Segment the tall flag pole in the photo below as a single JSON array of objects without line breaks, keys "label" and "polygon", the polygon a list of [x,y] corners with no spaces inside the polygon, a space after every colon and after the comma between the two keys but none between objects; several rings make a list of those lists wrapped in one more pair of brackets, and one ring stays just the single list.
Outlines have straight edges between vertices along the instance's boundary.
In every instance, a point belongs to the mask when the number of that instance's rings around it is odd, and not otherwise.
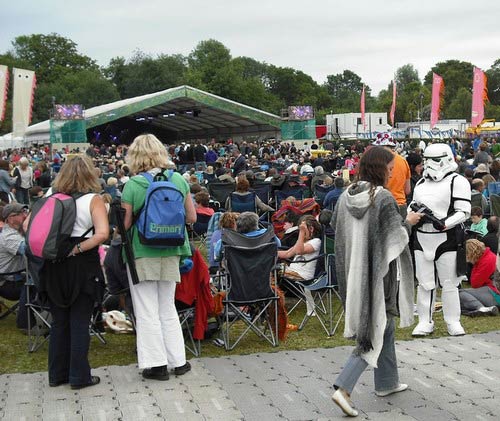
[{"label": "tall flag pole", "polygon": [[0,122],[4,120],[5,116],[7,98],[8,90],[9,76],[8,67],[4,65],[0,65]]},{"label": "tall flag pole", "polygon": [[391,107],[390,114],[391,123],[394,129],[395,124],[395,120],[396,100],[396,94],[397,96],[396,89],[396,82],[394,79],[393,84],[393,94],[392,103]]},{"label": "tall flag pole", "polygon": [[36,80],[35,73],[29,70],[13,68],[13,85],[14,89],[13,96],[13,137],[24,137],[26,129],[31,122],[32,114],[32,109],[34,97],[34,93],[36,86]]},{"label": "tall flag pole", "polygon": [[441,102],[443,98],[444,92],[444,82],[442,77],[434,73],[433,74],[432,97],[431,105],[431,109],[430,128],[434,128],[439,119],[439,117],[441,106]]},{"label": "tall flag pole", "polygon": [[363,85],[361,96],[360,106],[361,114],[361,119],[363,126],[363,131],[366,131],[365,111],[365,85]]},{"label": "tall flag pole", "polygon": [[476,127],[480,125],[484,118],[484,105],[485,101],[488,101],[487,88],[487,78],[485,74],[480,68],[474,67],[473,76],[473,89],[472,102],[471,125],[472,127]]}]

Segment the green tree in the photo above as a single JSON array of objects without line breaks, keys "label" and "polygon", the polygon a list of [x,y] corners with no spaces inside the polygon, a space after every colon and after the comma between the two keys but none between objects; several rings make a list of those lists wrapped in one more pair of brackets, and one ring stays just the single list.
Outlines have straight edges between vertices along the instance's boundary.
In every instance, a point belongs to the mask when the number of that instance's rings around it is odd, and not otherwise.
[{"label": "green tree", "polygon": [[449,105],[447,111],[447,117],[453,119],[465,119],[470,120],[471,116],[472,100],[472,94],[470,89],[466,87],[461,87],[458,91],[453,99]]},{"label": "green tree", "polygon": [[75,72],[69,73],[63,76],[56,82],[41,84],[37,89],[33,111],[33,120],[43,120],[49,118],[49,112],[52,107],[52,101],[54,97],[57,103],[82,104],[86,108],[92,107],[115,101],[120,99],[117,89],[109,80],[105,79],[99,71],[95,70],[82,70]]},{"label": "green tree", "polygon": [[402,66],[396,70],[395,79],[398,91],[405,88],[409,84],[417,82],[420,84],[420,80],[418,75],[418,71],[414,67],[412,64],[407,64]]},{"label": "green tree", "polygon": [[[345,70],[341,73],[327,76],[327,80],[324,86],[332,99],[332,106],[334,113],[342,113],[359,112],[360,108],[360,101],[363,85],[361,77],[350,70]],[[371,93],[370,87],[366,86],[365,89],[365,104],[368,112],[368,104]]]},{"label": "green tree", "polygon": [[[444,101],[442,107],[442,118],[452,118],[458,112],[457,105],[458,103],[454,101],[456,97],[461,90],[461,88],[466,88],[470,92],[472,88],[473,68],[473,64],[466,62],[455,60],[447,60],[447,61],[437,63],[426,75],[424,79],[424,85],[428,87],[428,89],[432,90],[432,72],[436,73],[442,77],[444,81],[445,87]],[[451,108],[452,103],[454,103],[453,108]],[[460,98],[460,101],[464,98]]]},{"label": "green tree", "polygon": [[35,70],[38,82],[52,82],[57,80],[69,71],[75,71],[87,69],[97,70],[98,68],[95,61],[89,57],[78,53],[76,43],[69,39],[54,33],[46,35],[42,34],[23,35],[16,37],[12,44],[13,48],[11,52],[13,57],[28,64],[29,69]]},{"label": "green tree", "polygon": [[122,99],[160,91],[184,84],[185,73],[187,69],[185,56],[179,55],[159,55],[156,59],[138,50],[127,63],[123,57],[118,57],[111,59],[109,66],[104,69],[104,73],[115,85]]},{"label": "green tree", "polygon": [[487,82],[488,90],[488,96],[490,101],[492,105],[500,105],[500,59],[497,59],[491,67],[491,68],[486,71],[487,76],[488,80]]}]

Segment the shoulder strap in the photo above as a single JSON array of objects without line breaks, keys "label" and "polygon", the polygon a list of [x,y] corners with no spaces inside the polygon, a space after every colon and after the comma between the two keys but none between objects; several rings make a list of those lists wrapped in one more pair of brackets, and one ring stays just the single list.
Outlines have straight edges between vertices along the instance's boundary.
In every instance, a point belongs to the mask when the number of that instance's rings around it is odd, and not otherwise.
[{"label": "shoulder strap", "polygon": [[451,180],[450,187],[450,203],[448,211],[448,215],[449,215],[453,212],[454,208],[454,203],[455,199],[454,194],[454,184],[455,180],[458,175],[459,174],[454,174]]}]

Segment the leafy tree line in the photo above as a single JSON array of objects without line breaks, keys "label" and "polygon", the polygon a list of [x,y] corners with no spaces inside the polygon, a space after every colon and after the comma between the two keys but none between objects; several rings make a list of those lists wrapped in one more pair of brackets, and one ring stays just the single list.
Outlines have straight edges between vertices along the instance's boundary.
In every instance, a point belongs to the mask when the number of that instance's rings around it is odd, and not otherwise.
[{"label": "leafy tree line", "polygon": [[[232,57],[229,49],[221,43],[213,39],[201,41],[187,57],[181,54],[152,56],[139,50],[133,52],[131,58],[113,57],[107,66],[99,67],[93,59],[80,53],[75,42],[52,32],[48,35],[38,34],[18,36],[12,42],[12,48],[0,55],[0,64],[34,70],[37,76],[37,85],[33,113],[33,123],[47,119],[54,99],[59,103],[81,103],[87,108],[122,99],[150,93],[185,84],[279,115],[281,109],[291,105],[311,105],[315,107],[318,123],[324,122],[324,116],[329,113],[359,112],[361,90],[364,83],[360,76],[346,68],[342,73],[329,75],[322,85],[303,72],[289,67],[279,67],[247,57]],[[456,60],[447,60],[436,64],[421,80],[417,71],[411,63],[397,69],[394,76],[397,87],[396,121],[415,121],[418,117],[429,120],[432,82],[432,71],[444,77],[445,91],[441,114],[441,119],[464,118],[470,121],[473,64]],[[486,105],[486,118],[500,119],[500,58],[487,71],[490,103]],[[392,80],[377,96],[372,95],[370,87],[366,86],[366,112],[389,112],[392,100]],[[1,133],[11,132],[11,107],[12,83],[9,92],[6,119],[0,128]]]}]

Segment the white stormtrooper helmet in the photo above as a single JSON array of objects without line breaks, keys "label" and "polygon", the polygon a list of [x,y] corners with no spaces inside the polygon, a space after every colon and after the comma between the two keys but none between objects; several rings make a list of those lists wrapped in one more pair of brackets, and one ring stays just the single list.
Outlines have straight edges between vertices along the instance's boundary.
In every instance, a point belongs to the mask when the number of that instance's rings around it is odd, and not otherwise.
[{"label": "white stormtrooper helmet", "polygon": [[446,144],[439,143],[441,144],[432,144],[427,147],[424,152],[424,169],[423,176],[431,179],[434,181],[440,181],[448,174],[455,171],[458,166],[455,161],[451,148]]}]

